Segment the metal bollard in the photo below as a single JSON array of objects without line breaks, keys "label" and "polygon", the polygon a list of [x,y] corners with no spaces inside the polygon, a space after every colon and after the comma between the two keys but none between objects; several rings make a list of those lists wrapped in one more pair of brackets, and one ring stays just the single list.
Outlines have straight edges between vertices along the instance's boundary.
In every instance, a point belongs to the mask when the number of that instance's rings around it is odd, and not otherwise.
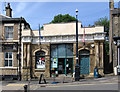
[{"label": "metal bollard", "polygon": [[24,92],[27,92],[27,86],[29,85],[24,85]]}]

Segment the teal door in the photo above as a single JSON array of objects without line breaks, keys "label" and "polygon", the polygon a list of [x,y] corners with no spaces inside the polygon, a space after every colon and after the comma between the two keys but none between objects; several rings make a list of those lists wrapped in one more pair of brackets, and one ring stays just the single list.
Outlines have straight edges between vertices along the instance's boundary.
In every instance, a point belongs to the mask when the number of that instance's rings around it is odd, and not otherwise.
[{"label": "teal door", "polygon": [[85,50],[81,51],[80,52],[79,58],[80,66],[80,75],[89,75],[89,51]]}]

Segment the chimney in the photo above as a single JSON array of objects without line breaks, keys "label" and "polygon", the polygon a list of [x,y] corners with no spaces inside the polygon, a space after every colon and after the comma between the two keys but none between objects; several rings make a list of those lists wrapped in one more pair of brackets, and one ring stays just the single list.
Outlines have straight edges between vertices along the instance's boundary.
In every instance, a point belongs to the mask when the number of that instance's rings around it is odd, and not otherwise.
[{"label": "chimney", "polygon": [[12,17],[12,9],[10,8],[10,4],[9,2],[6,8],[6,16]]},{"label": "chimney", "polygon": [[109,2],[109,6],[110,10],[113,10],[114,8],[114,0],[110,0]]}]

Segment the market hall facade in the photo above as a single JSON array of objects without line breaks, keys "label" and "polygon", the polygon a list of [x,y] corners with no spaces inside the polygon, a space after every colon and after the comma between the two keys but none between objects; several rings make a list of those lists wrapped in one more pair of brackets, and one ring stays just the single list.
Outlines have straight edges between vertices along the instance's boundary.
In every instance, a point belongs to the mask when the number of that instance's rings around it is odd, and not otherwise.
[{"label": "market hall facade", "polygon": [[[76,57],[76,30],[76,23],[74,22],[70,22],[72,23],[64,23],[48,24],[44,24],[43,26],[43,30],[40,30],[41,35],[42,37],[39,36],[39,30],[23,30],[22,33],[22,78],[26,80],[27,79],[31,77],[31,78],[38,77],[43,73],[45,76],[46,77],[50,77],[53,75],[51,74],[56,74],[56,76],[63,74],[67,76],[69,75],[73,75],[74,71],[75,71]],[[91,28],[87,27],[85,28],[81,27],[81,22],[78,22],[78,51],[79,57],[78,59],[80,67],[80,76],[85,76],[89,77],[94,76],[94,68],[97,66],[99,70],[99,74],[103,76],[104,74],[104,41],[105,35],[104,28],[103,26],[89,27]],[[83,43],[83,35],[85,29],[85,46]]]}]

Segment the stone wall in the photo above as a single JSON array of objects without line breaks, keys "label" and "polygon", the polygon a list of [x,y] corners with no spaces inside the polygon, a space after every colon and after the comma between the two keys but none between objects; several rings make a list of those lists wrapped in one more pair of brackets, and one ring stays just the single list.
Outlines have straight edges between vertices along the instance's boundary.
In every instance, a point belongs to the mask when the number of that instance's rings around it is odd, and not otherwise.
[{"label": "stone wall", "polygon": [[[18,23],[14,23],[13,29],[13,40],[18,40],[18,36],[19,28],[19,24]],[[5,27],[3,22],[1,26],[0,24],[0,28],[2,31],[0,33],[1,36],[0,37],[2,37],[3,40],[5,40]],[[12,24],[13,24],[13,23],[9,23]]]},{"label": "stone wall", "polygon": [[[24,50],[22,51],[24,51],[23,56],[23,73],[24,79],[29,78],[30,78],[30,66],[32,69],[32,77],[37,77],[39,78],[42,73],[46,76],[44,77],[50,77],[50,44],[43,44],[39,45],[35,44],[29,44],[27,43],[23,45]],[[100,75],[104,75],[103,72],[103,66],[104,68],[103,64],[104,60],[103,62],[103,50],[104,52],[103,44],[104,46],[103,41],[97,41],[93,42],[90,42],[92,43],[86,42],[84,47],[83,43],[78,43],[78,57],[79,55],[79,51],[85,49],[90,51],[89,59],[90,61],[89,60],[90,64],[90,69],[89,67],[90,74],[86,76],[90,77],[88,76],[93,76],[94,74],[94,69],[96,65],[98,66]],[[45,69],[35,69],[35,54],[37,51],[41,51],[40,50],[45,52]],[[73,43],[73,71],[75,70],[76,58],[76,45],[77,44]],[[28,45],[30,45],[30,49],[28,49]],[[93,47],[90,45],[94,44],[94,46]],[[28,51],[30,50],[31,52]],[[28,54],[31,53],[30,55]],[[31,57],[31,61],[30,59]],[[30,65],[31,63],[31,67]],[[29,76],[26,76],[27,75]]]},{"label": "stone wall", "polygon": [[1,75],[17,75],[18,73],[18,62],[16,57],[17,53],[18,52],[13,52],[13,68],[11,67],[6,68],[8,67],[4,67],[4,52],[1,52],[0,55],[2,58],[1,59],[1,63],[0,67],[3,67],[0,69],[2,73]]},{"label": "stone wall", "polygon": [[[24,44],[23,47],[24,48],[23,51],[24,51],[23,56],[23,68],[24,66],[23,71],[23,76],[26,74],[28,74],[28,76],[27,77],[23,77],[24,80],[25,80],[25,79],[30,77],[30,72],[33,78],[34,77],[40,77],[40,73],[41,75],[42,73],[46,76],[44,77],[50,77],[50,44],[43,44],[39,45],[35,44],[30,45],[30,49],[28,49],[28,44]],[[35,69],[35,53],[38,51],[44,51],[45,53],[45,69]],[[27,67],[29,69],[26,69],[26,65]],[[31,53],[30,55],[28,54]],[[31,67],[31,72],[30,70]]]}]

